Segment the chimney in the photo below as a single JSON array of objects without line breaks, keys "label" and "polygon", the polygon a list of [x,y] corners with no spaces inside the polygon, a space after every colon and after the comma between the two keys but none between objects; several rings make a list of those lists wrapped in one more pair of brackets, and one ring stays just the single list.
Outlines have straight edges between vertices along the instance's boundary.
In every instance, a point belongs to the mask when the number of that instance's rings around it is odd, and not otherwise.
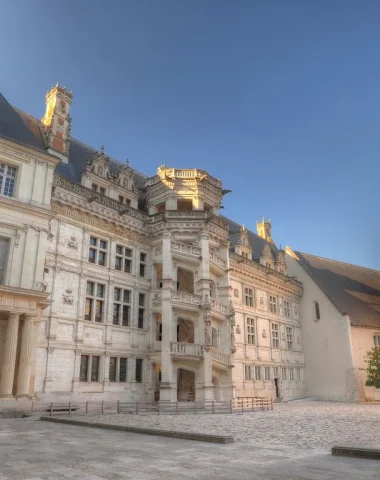
[{"label": "chimney", "polygon": [[266,221],[265,221],[263,217],[261,222],[256,222],[256,226],[258,234],[260,237],[270,242],[274,243],[271,236],[271,228],[272,228],[270,220]]},{"label": "chimney", "polygon": [[62,87],[57,83],[46,95],[46,111],[44,116],[41,121],[45,128],[47,147],[49,152],[59,157],[64,163],[68,163],[69,150],[70,144],[71,118],[69,114],[72,98],[72,92],[68,92],[66,87]]}]

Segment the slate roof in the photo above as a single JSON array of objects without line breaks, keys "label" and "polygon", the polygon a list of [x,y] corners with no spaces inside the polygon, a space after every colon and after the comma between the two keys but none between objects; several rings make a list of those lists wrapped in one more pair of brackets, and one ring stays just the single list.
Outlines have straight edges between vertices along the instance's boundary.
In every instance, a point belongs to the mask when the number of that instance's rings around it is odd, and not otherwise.
[{"label": "slate roof", "polygon": [[352,325],[356,326],[375,327],[380,328],[380,272],[378,271],[338,261],[312,255],[300,252],[294,252],[297,256],[301,265],[304,269],[331,301],[341,314],[348,314]]}]

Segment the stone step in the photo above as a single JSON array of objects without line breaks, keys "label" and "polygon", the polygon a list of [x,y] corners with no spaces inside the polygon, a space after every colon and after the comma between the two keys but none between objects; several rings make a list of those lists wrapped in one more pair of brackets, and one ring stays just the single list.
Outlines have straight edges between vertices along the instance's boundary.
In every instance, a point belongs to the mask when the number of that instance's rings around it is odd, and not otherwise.
[{"label": "stone step", "polygon": [[332,447],[332,456],[340,456],[361,458],[372,459],[380,460],[380,445],[375,447],[366,447],[344,446],[336,446]]}]

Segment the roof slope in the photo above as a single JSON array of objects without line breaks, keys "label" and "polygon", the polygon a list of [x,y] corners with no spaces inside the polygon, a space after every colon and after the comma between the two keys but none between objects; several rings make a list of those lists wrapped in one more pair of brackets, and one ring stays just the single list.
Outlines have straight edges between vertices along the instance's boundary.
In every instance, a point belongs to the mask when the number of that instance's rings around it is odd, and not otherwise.
[{"label": "roof slope", "polygon": [[301,265],[310,276],[331,301],[341,314],[349,314],[351,324],[355,326],[380,327],[380,273],[379,271],[345,263],[300,252],[295,252]]},{"label": "roof slope", "polygon": [[25,119],[18,110],[14,109],[0,93],[0,136],[17,142],[18,143],[26,145],[33,148],[45,151],[45,149],[39,129],[33,133],[32,126],[29,122],[29,116],[25,115]]}]

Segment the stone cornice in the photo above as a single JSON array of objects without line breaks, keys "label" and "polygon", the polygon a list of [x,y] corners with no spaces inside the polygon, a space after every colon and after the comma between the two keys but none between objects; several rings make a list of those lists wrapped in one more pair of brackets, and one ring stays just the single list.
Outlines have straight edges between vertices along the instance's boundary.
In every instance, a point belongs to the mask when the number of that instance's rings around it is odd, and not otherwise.
[{"label": "stone cornice", "polygon": [[48,164],[55,168],[60,162],[60,159],[48,153],[23,144],[18,143],[12,140],[8,140],[0,136],[0,155],[4,155],[10,159],[15,159],[24,163],[30,163],[36,161],[40,161]]},{"label": "stone cornice", "polygon": [[232,272],[236,272],[238,274],[252,277],[264,283],[272,285],[280,289],[285,290],[296,295],[301,296],[303,292],[303,288],[301,282],[269,269],[253,261],[240,256],[230,251],[230,266],[231,276],[233,276]]},{"label": "stone cornice", "polygon": [[1,195],[0,198],[0,205],[2,204],[7,207],[11,209],[18,210],[24,214],[29,213],[34,216],[38,216],[47,219],[51,219],[54,215],[50,209],[45,207],[41,207],[24,202],[16,198]]},{"label": "stone cornice", "polygon": [[126,224],[119,223],[113,219],[99,218],[99,214],[81,210],[80,207],[73,207],[67,204],[62,204],[57,202],[53,202],[52,207],[54,213],[69,218],[71,222],[75,223],[82,227],[85,224],[95,228],[107,231],[109,234],[113,234],[123,238],[128,237],[135,241],[143,242],[147,240],[147,237],[145,233],[137,232],[133,227]]}]

